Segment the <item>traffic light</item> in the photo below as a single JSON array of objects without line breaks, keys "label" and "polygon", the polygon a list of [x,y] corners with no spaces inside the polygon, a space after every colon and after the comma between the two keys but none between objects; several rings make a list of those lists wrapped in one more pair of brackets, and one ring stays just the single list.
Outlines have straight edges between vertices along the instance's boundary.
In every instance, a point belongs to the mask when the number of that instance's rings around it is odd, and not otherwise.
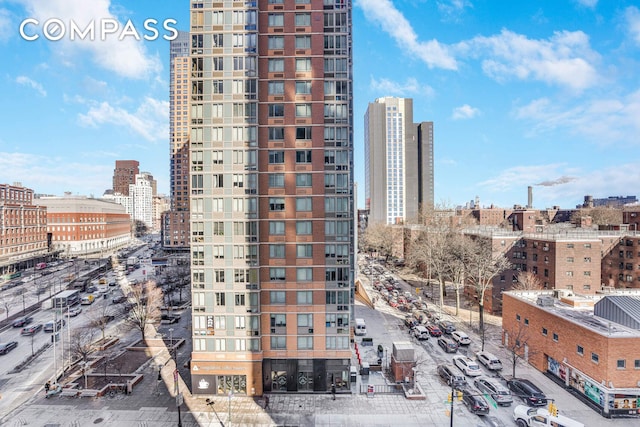
[{"label": "traffic light", "polygon": [[558,409],[556,405],[552,402],[550,402],[548,408],[549,413],[554,416],[557,416],[558,414]]},{"label": "traffic light", "polygon": [[452,401],[452,393],[448,393],[447,402],[447,403],[451,403]]},{"label": "traffic light", "polygon": [[463,399],[463,392],[459,390],[457,392],[457,397],[458,401],[462,401]]}]

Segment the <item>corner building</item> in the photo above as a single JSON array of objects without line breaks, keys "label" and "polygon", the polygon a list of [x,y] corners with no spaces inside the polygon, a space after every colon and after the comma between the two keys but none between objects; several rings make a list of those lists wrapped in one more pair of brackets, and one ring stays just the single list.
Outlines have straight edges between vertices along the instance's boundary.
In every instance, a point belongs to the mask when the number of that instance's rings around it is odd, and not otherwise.
[{"label": "corner building", "polygon": [[191,5],[190,102],[190,209],[193,322],[192,385],[193,393],[255,395],[270,393],[328,392],[334,383],[337,392],[349,390],[350,326],[353,317],[354,213],[353,195],[351,1],[330,0],[192,1]]}]

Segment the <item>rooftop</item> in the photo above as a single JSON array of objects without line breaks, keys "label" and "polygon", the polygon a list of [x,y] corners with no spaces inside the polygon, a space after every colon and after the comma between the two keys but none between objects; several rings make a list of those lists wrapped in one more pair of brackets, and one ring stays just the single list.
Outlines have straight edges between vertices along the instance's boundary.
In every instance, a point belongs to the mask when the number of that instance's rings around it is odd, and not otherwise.
[{"label": "rooftop", "polygon": [[638,311],[598,310],[603,315],[608,317],[595,316],[593,306],[607,304],[611,301],[619,301],[615,306],[620,306],[619,300],[627,300],[627,306],[636,308],[640,301],[640,289],[636,290],[627,289],[618,291],[611,291],[590,296],[582,296],[569,293],[564,294],[552,291],[531,290],[525,291],[514,291],[504,292],[508,295],[532,305],[557,317],[562,318],[589,329],[604,336],[619,338],[640,338],[640,329],[635,329],[617,322],[630,317],[640,322],[640,315]]}]

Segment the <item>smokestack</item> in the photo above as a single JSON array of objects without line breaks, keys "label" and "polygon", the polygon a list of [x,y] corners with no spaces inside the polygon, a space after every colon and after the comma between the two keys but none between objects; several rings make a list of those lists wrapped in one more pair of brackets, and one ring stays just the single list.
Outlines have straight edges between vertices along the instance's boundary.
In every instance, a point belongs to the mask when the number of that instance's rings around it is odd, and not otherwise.
[{"label": "smokestack", "polygon": [[532,186],[528,186],[528,196],[527,209],[532,209],[533,206],[532,203],[533,196],[532,191]]}]

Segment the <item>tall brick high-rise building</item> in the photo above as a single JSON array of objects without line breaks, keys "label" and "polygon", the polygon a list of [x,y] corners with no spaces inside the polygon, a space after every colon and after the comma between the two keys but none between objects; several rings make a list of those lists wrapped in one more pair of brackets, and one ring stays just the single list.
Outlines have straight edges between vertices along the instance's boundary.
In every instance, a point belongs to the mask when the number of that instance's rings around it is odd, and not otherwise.
[{"label": "tall brick high-rise building", "polygon": [[353,305],[354,231],[352,97],[351,6],[350,0],[264,0],[218,3],[191,1],[190,189],[193,328],[192,379],[194,393],[257,395],[267,392],[320,392],[349,390],[350,338]]},{"label": "tall brick high-rise building", "polygon": [[139,168],[139,162],[135,160],[116,160],[113,178],[113,190],[115,193],[119,193],[125,196],[129,196],[129,184],[135,184],[135,176],[140,173]]}]

